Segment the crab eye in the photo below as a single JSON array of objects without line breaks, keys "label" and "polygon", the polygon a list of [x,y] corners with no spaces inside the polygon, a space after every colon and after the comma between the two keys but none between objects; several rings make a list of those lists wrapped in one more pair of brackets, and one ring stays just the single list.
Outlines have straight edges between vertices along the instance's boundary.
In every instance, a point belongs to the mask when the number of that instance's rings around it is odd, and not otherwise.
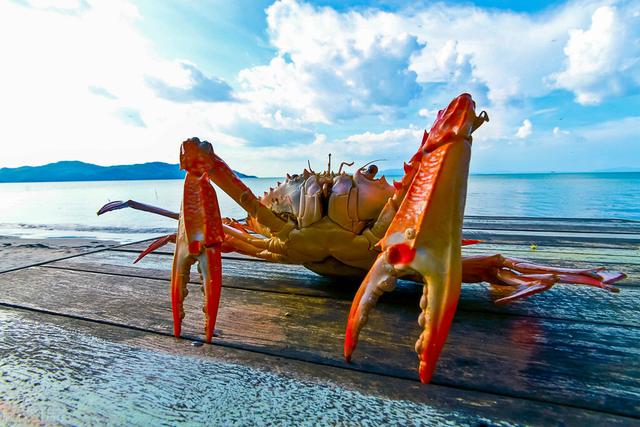
[{"label": "crab eye", "polygon": [[361,173],[367,178],[372,179],[374,178],[378,171],[378,167],[376,165],[372,164],[365,169],[361,169]]}]

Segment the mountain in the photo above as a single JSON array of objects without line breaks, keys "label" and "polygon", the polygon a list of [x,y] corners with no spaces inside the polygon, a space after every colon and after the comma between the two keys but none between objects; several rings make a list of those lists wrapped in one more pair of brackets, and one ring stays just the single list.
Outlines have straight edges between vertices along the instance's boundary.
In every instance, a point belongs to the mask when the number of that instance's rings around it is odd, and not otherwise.
[{"label": "mountain", "polygon": [[[61,161],[41,166],[28,166],[13,168],[0,168],[0,182],[48,182],[71,181],[96,181],[129,180],[170,179],[182,179],[186,173],[179,169],[179,165],[160,162],[153,162],[141,164],[109,166],[102,166],[76,161]],[[234,171],[240,178],[253,178],[254,176],[247,175]]]}]

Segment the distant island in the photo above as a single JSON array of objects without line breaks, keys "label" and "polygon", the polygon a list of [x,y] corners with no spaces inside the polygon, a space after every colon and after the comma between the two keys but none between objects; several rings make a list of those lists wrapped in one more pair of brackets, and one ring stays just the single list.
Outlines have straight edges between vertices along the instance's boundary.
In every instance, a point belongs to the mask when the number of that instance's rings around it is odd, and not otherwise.
[{"label": "distant island", "polygon": [[[171,164],[160,162],[156,162],[128,165],[103,166],[77,161],[61,161],[40,166],[28,166],[13,168],[0,168],[0,183],[21,182],[49,182],[72,181],[100,181],[133,180],[180,179],[184,178],[185,172],[179,169],[178,164]],[[253,176],[244,174],[234,171],[240,178],[256,178]]]}]

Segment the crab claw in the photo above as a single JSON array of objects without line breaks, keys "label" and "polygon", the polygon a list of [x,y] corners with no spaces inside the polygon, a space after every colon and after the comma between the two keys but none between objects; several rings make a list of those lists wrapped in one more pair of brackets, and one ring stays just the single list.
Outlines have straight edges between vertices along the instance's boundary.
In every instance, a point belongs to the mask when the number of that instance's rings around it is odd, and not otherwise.
[{"label": "crab claw", "polygon": [[183,302],[188,292],[186,287],[189,280],[191,267],[197,260],[202,279],[205,301],[203,310],[205,314],[205,336],[206,342],[211,342],[213,336],[221,292],[221,249],[224,238],[222,225],[216,193],[209,180],[208,173],[196,170],[192,172],[188,170],[185,178],[183,199],[178,228],[171,280],[171,291],[174,326],[174,336],[179,337],[181,333],[181,325],[184,315]]},{"label": "crab claw", "polygon": [[426,383],[430,381],[448,334],[455,312],[460,293],[462,268],[461,259],[462,224],[471,147],[471,133],[478,125],[479,117],[474,112],[475,104],[469,94],[462,94],[451,102],[447,109],[440,112],[425,142],[418,171],[385,235],[379,243],[381,251],[354,298],[348,320],[344,350],[345,358],[349,360],[356,346],[359,333],[367,320],[369,312],[383,292],[392,290],[398,277],[420,275],[424,281],[424,289],[420,304],[422,311],[419,317],[419,323],[423,330],[415,346],[419,360],[419,375],[422,382]]}]

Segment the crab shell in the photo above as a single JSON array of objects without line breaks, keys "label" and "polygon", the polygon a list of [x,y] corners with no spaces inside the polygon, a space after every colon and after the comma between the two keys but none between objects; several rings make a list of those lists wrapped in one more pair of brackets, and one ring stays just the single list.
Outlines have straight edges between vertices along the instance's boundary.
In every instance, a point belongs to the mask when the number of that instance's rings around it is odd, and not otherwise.
[{"label": "crab shell", "polygon": [[272,189],[261,198],[261,202],[279,216],[294,220],[297,224],[297,228],[305,228],[310,226],[326,217],[338,226],[353,233],[358,234],[364,229],[366,225],[377,218],[388,199],[393,195],[394,189],[383,176],[376,180],[375,175],[378,169],[374,166],[367,169],[359,169],[353,176],[346,173],[313,173],[306,170],[301,174],[287,175],[285,182]]},{"label": "crab shell", "polygon": [[394,187],[388,183],[384,177],[376,178],[377,168],[374,164],[366,168],[358,169],[354,174],[325,172],[317,173],[306,170],[301,174],[287,175],[286,179],[261,197],[260,201],[280,217],[292,224],[291,228],[276,236],[272,236],[252,217],[247,218],[247,222],[251,228],[270,237],[275,237],[272,241],[282,247],[291,260],[302,264],[313,271],[325,275],[362,277],[379,251],[373,248],[378,239],[367,238],[361,235],[378,217],[381,211],[394,192]]}]

